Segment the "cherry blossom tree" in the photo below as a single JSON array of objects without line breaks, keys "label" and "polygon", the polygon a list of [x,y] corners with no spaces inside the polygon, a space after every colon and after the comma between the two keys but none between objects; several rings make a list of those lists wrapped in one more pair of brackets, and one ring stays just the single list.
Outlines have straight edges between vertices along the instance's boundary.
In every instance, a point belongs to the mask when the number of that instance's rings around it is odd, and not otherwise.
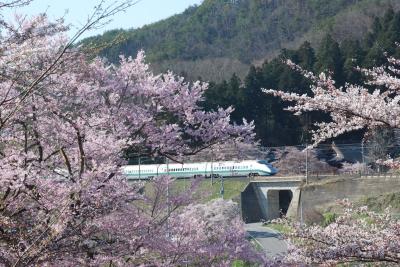
[{"label": "cherry blossom tree", "polygon": [[330,114],[332,121],[325,123],[316,123],[318,129],[312,133],[315,144],[351,131],[362,129],[372,130],[378,127],[400,128],[400,124],[399,117],[400,113],[399,96],[400,80],[397,76],[400,72],[400,61],[393,58],[388,58],[389,66],[385,67],[377,67],[369,70],[365,69],[360,69],[366,76],[370,78],[366,85],[369,87],[374,86],[377,88],[372,91],[365,86],[347,84],[343,87],[336,87],[335,82],[329,74],[322,73],[318,76],[304,70],[290,61],[287,64],[300,72],[313,82],[311,96],[274,90],[264,90],[265,93],[280,97],[285,100],[295,102],[295,105],[287,109],[298,115],[302,113],[316,110],[325,112]]},{"label": "cherry blossom tree", "polygon": [[372,263],[377,262],[387,264],[384,266],[397,266],[400,262],[400,221],[392,216],[388,208],[384,213],[378,213],[369,211],[367,207],[362,207],[356,208],[352,204],[345,200],[340,202],[345,211],[332,223],[326,227],[315,225],[308,227],[304,227],[298,223],[290,224],[294,231],[288,235],[292,244],[286,260],[291,263],[314,264],[320,264],[324,266],[335,266],[340,263]]},{"label": "cherry blossom tree", "polygon": [[337,168],[330,166],[327,162],[323,160],[318,158],[317,152],[314,150],[309,150],[306,156],[307,151],[294,147],[284,147],[286,148],[276,149],[275,156],[276,160],[273,165],[278,168],[280,174],[285,175],[304,175],[306,172],[306,164],[308,164],[308,172],[315,175],[322,174],[330,174],[336,172]]},{"label": "cherry blossom tree", "polygon": [[[347,84],[343,87],[337,87],[329,74],[322,73],[318,76],[306,71],[289,61],[287,63],[312,81],[312,95],[301,95],[274,90],[264,90],[265,93],[280,97],[284,100],[296,103],[287,109],[297,114],[316,110],[329,113],[331,117],[331,122],[316,123],[317,130],[313,132],[314,145],[347,132],[356,130],[365,129],[369,132],[377,128],[388,128],[395,129],[400,127],[400,80],[398,76],[400,72],[400,61],[390,57],[386,66],[369,69],[358,69],[370,79],[364,86]],[[314,264],[334,265],[345,262],[378,262],[396,265],[400,264],[400,224],[399,220],[391,216],[388,210],[381,214],[371,212],[364,208],[356,208],[345,202],[345,213],[338,217],[336,221],[326,227],[315,225],[310,226],[295,224],[292,239],[295,246],[290,254],[289,260],[295,262]],[[382,160],[381,163],[397,168],[400,166],[399,161],[395,159]]]},{"label": "cherry blossom tree", "polygon": [[[144,184],[129,182],[120,170],[125,163],[124,155],[127,150],[146,151],[151,156],[163,156],[173,159],[192,154],[221,143],[253,143],[253,124],[231,125],[229,116],[233,109],[220,109],[214,112],[205,112],[198,106],[208,85],[200,82],[189,83],[171,73],[155,75],[150,72],[143,52],[139,52],[136,58],[121,57],[119,65],[111,65],[99,58],[88,60],[84,52],[72,44],[63,32],[65,28],[61,23],[50,23],[44,15],[29,19],[19,16],[14,24],[2,24],[0,42],[0,265],[11,266],[62,266],[106,264],[110,266],[135,265],[181,265],[185,264],[228,265],[235,259],[262,261],[244,238],[243,227],[236,214],[217,219],[207,211],[217,205],[221,211],[230,209],[230,203],[214,202],[207,206],[191,206],[195,184],[187,191],[165,197],[172,180],[168,177],[160,177],[151,181],[155,192],[143,194]],[[106,9],[97,9],[98,15],[92,22],[116,13],[124,5]]]},{"label": "cherry blossom tree", "polygon": [[372,170],[367,164],[358,162],[354,163],[350,163],[344,162],[342,166],[339,171],[340,173],[347,174],[358,174],[371,172]]}]

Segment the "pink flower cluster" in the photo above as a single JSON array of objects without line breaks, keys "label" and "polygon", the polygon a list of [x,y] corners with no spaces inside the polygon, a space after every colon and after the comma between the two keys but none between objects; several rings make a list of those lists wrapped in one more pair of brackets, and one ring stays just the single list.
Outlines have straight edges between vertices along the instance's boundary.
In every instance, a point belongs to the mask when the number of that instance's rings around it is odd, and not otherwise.
[{"label": "pink flower cluster", "polygon": [[361,207],[357,208],[345,200],[340,204],[344,207],[344,212],[336,218],[334,222],[325,227],[318,225],[305,226],[298,223],[290,224],[294,231],[289,235],[291,242],[291,248],[287,258],[287,262],[307,264],[320,264],[324,266],[335,266],[340,263],[372,263],[377,262],[389,265],[397,266],[400,262],[400,222],[397,218],[393,217],[388,209],[381,213],[372,212],[366,207]]},{"label": "pink flower cluster", "polygon": [[170,73],[155,76],[150,72],[143,52],[139,52],[136,58],[121,58],[119,65],[111,65],[101,59],[88,60],[79,49],[69,47],[63,31],[63,25],[49,23],[44,15],[30,20],[21,17],[14,25],[3,26],[0,40],[0,266],[61,266],[110,264],[114,265],[140,265],[144,266],[185,264],[226,265],[236,259],[250,260],[254,253],[244,237],[243,229],[235,214],[221,219],[217,213],[212,216],[205,210],[214,208],[223,212],[230,209],[231,203],[214,202],[207,206],[191,206],[194,187],[187,191],[165,197],[172,181],[167,177],[161,177],[151,182],[155,192],[150,195],[143,193],[144,186],[137,183],[129,183],[119,170],[125,162],[124,154],[127,150],[144,151],[150,156],[165,156],[171,158],[193,154],[205,148],[221,143],[252,143],[254,137],[252,124],[231,125],[229,117],[232,109],[205,112],[198,106],[208,85],[200,82],[188,83]]}]

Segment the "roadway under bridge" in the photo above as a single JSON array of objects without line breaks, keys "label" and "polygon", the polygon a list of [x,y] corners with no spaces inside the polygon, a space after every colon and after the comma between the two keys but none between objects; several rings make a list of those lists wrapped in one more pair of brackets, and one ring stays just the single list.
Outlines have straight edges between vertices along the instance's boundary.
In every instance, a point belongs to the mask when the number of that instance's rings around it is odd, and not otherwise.
[{"label": "roadway under bridge", "polygon": [[241,204],[242,218],[246,223],[250,223],[270,220],[282,217],[284,215],[290,217],[297,217],[298,213],[299,205],[301,194],[300,186],[303,182],[303,177],[295,177],[291,178],[287,177],[258,177],[256,181],[251,181],[241,194]]}]

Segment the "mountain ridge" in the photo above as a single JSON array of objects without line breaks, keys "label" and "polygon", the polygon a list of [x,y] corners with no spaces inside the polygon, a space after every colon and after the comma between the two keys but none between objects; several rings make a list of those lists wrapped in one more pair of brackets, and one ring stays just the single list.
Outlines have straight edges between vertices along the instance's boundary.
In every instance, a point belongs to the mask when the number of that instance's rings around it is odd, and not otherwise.
[{"label": "mountain ridge", "polygon": [[116,36],[121,36],[123,40],[111,47],[106,48],[100,51],[99,55],[107,58],[113,62],[117,62],[119,54],[134,56],[140,48],[145,50],[149,61],[156,72],[161,72],[170,69],[191,79],[200,78],[217,81],[230,77],[234,72],[243,78],[251,64],[259,65],[266,60],[274,57],[284,48],[297,48],[305,41],[310,41],[313,46],[317,47],[323,36],[329,31],[338,42],[351,38],[360,39],[370,30],[374,17],[379,16],[391,6],[394,10],[400,10],[400,1],[390,0],[205,0],[201,5],[189,7],[182,13],[138,29],[122,30],[115,30],[83,40],[83,45],[110,43]]}]

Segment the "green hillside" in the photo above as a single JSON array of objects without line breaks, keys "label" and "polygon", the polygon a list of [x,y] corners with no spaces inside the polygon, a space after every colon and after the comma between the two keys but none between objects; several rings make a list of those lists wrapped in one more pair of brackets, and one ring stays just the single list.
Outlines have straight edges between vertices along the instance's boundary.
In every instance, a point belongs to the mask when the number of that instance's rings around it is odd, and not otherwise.
[{"label": "green hillside", "polygon": [[236,73],[242,78],[246,73],[250,64],[256,64],[278,54],[282,48],[296,48],[307,39],[314,46],[318,46],[321,39],[328,30],[336,40],[360,38],[369,30],[374,16],[380,16],[390,5],[396,10],[400,9],[400,1],[394,0],[206,0],[200,5],[191,7],[182,13],[139,29],[109,31],[100,36],[91,37],[82,41],[86,45],[110,44],[117,38],[117,45],[107,46],[100,51],[100,55],[116,63],[120,54],[129,55],[135,55],[140,48],[146,51],[148,59],[152,64],[156,71],[163,71],[171,69],[178,73],[183,72],[191,78],[202,77],[207,80],[220,80]]},{"label": "green hillside", "polygon": [[[282,110],[289,105],[275,97],[263,93],[261,88],[272,88],[300,94],[311,94],[309,81],[282,62],[288,58],[300,65],[305,69],[318,73],[328,70],[332,72],[337,85],[342,87],[346,82],[354,84],[363,84],[366,77],[356,70],[356,66],[370,68],[374,66],[385,65],[387,61],[384,55],[394,56],[400,59],[400,48],[395,44],[400,42],[400,13],[389,9],[382,17],[374,20],[372,30],[360,40],[346,39],[339,44],[332,36],[328,34],[322,38],[318,49],[313,49],[308,42],[303,43],[299,48],[291,50],[283,49],[279,56],[272,60],[266,61],[260,66],[250,68],[244,79],[239,79],[236,75],[232,75],[230,79],[218,83],[212,82],[205,94],[206,98],[204,105],[207,109],[212,110],[221,107],[235,106],[235,110],[230,118],[234,121],[240,123],[243,117],[250,121],[254,121],[256,135],[264,146],[278,146],[302,144],[311,142],[309,131],[312,127],[312,122],[321,121],[329,121],[329,116],[320,112],[313,112],[296,116]],[[340,142],[361,142],[362,132],[342,135]],[[369,142],[382,142],[370,138]],[[383,155],[390,154],[386,150]]]}]

